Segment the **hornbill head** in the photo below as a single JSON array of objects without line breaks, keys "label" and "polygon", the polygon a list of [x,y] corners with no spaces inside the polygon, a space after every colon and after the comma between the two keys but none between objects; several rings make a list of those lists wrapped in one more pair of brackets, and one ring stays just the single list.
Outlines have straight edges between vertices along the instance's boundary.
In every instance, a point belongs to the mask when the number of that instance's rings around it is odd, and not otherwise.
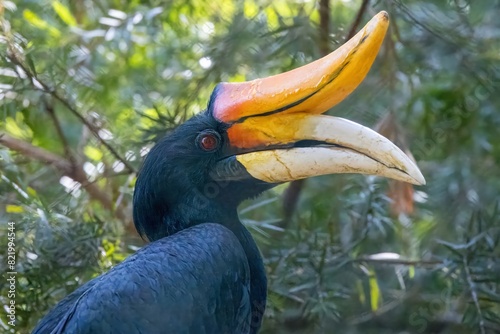
[{"label": "hornbill head", "polygon": [[[356,173],[378,175],[418,185],[425,184],[424,177],[411,159],[389,140],[368,128],[348,120],[322,114],[348,96],[361,82],[368,72],[380,48],[389,24],[387,12],[380,12],[355,36],[334,52],[316,61],[291,71],[266,78],[240,83],[221,83],[215,87],[206,111],[192,118],[158,143],[149,153],[136,183],[134,218],[139,231],[154,239],[164,236],[184,227],[186,219],[193,222],[213,219],[218,207],[235,207],[243,200],[281,183],[313,176],[336,173]],[[167,227],[143,225],[147,214],[140,204],[148,209],[162,214],[162,226],[168,219]],[[174,209],[183,203],[184,209]]]}]

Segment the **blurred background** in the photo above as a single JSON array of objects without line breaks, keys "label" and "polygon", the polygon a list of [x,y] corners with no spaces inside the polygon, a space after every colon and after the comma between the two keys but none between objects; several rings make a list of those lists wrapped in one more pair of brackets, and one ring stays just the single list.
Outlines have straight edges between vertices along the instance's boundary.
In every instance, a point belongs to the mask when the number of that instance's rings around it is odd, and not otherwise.
[{"label": "blurred background", "polygon": [[[214,85],[221,81],[243,81],[283,72],[316,59],[339,47],[381,9],[390,12],[391,26],[380,53],[368,77],[351,96],[329,112],[372,127],[413,155],[427,180],[427,186],[418,187],[378,178],[358,175],[332,175],[280,186],[240,206],[241,218],[257,240],[264,257],[269,280],[269,298],[262,333],[500,333],[500,5],[500,1],[296,0],[214,1],[192,0],[25,0],[0,1],[0,266],[5,273],[9,222],[16,223],[17,325],[9,328],[5,310],[0,315],[0,332],[27,333],[54,304],[86,281],[103,273],[145,244],[134,230],[131,216],[132,196],[136,172],[153,143],[181,122],[205,108]],[[0,281],[2,309],[8,305],[6,280]]]}]

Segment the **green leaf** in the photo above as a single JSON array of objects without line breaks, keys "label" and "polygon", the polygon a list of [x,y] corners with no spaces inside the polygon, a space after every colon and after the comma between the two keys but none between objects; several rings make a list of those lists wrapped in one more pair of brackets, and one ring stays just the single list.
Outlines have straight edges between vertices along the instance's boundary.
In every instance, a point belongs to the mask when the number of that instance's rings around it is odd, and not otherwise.
[{"label": "green leaf", "polygon": [[21,206],[16,205],[12,205],[8,204],[7,206],[6,204],[6,212],[9,213],[23,213],[24,211],[23,207]]},{"label": "green leaf", "polygon": [[52,2],[52,6],[55,12],[56,12],[63,22],[70,26],[76,26],[77,22],[75,18],[71,13],[69,9],[59,1],[56,0]]},{"label": "green leaf", "polygon": [[93,160],[95,161],[99,161],[102,159],[103,155],[102,151],[94,147],[90,146],[86,146],[84,149],[84,153],[88,158]]},{"label": "green leaf", "polygon": [[48,31],[50,35],[54,37],[58,37],[61,35],[60,31],[41,18],[36,14],[32,11],[27,9],[23,11],[23,15],[24,19],[34,26],[42,30]]},{"label": "green leaf", "polygon": [[370,298],[371,311],[375,311],[378,309],[382,302],[382,297],[379,285],[376,276],[375,272],[372,270],[370,270],[369,276]]}]

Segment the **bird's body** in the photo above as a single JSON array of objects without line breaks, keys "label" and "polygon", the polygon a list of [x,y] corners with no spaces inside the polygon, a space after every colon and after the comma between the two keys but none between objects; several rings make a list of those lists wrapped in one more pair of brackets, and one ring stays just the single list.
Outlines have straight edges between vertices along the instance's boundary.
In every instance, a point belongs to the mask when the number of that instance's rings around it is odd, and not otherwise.
[{"label": "bird's body", "polygon": [[45,319],[34,333],[247,333],[251,332],[250,272],[245,253],[234,233],[220,224],[206,223],[189,228],[174,235],[151,243],[105,274],[87,283],[65,298]]},{"label": "bird's body", "polygon": [[34,333],[185,333],[243,334],[259,332],[266,305],[267,283],[263,262],[257,246],[248,231],[238,219],[237,208],[242,201],[284,182],[321,174],[354,172],[385,176],[418,184],[425,182],[418,168],[404,153],[388,140],[371,130],[353,122],[329,116],[318,115],[340,101],[360,83],[370,68],[388,27],[388,15],[382,11],[348,43],[333,53],[309,65],[275,76],[244,83],[222,83],[215,88],[206,110],[195,116],[163,138],[151,149],[138,175],[134,192],[134,222],[138,232],[152,242],[107,273],[82,286],[59,303],[35,328]]}]

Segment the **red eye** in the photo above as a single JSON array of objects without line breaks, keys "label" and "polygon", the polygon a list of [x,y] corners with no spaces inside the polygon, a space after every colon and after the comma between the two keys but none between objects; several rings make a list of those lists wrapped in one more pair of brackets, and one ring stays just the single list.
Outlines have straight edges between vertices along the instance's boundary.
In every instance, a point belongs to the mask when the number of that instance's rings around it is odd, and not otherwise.
[{"label": "red eye", "polygon": [[207,132],[199,134],[197,140],[199,147],[206,151],[212,151],[218,148],[220,140],[220,138],[218,134],[214,132]]}]

